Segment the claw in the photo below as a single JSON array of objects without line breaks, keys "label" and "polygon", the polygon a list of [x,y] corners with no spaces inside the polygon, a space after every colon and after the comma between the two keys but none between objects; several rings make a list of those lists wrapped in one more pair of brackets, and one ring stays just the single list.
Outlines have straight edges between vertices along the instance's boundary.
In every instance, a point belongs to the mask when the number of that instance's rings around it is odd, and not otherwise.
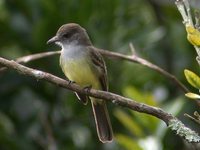
[{"label": "claw", "polygon": [[92,89],[92,85],[87,85],[89,86],[85,86],[83,89],[87,92],[85,93],[90,93],[88,92]]},{"label": "claw", "polygon": [[87,105],[87,103],[89,99],[90,98],[86,95],[75,92],[75,93],[78,98],[78,99],[82,104]]},{"label": "claw", "polygon": [[69,80],[68,81],[68,85],[75,83],[77,82]]}]

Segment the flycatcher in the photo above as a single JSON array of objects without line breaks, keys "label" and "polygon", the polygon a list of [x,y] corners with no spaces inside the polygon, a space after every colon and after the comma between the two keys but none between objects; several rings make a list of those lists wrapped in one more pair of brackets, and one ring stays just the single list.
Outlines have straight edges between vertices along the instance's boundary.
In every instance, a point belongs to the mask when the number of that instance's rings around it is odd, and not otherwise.
[{"label": "flycatcher", "polygon": [[[97,48],[93,47],[86,30],[79,25],[74,23],[68,23],[70,24],[65,24],[60,27],[54,37],[50,39],[47,43],[55,43],[61,47],[60,65],[66,77],[70,80],[78,84],[84,88],[85,87],[92,86],[93,89],[108,91],[107,72],[105,63]],[[107,142],[111,142],[113,138],[113,134],[109,116],[105,101],[104,100],[91,97],[78,93],[76,93],[77,97],[85,106],[90,98],[91,100],[98,136],[100,141],[104,143]]]}]

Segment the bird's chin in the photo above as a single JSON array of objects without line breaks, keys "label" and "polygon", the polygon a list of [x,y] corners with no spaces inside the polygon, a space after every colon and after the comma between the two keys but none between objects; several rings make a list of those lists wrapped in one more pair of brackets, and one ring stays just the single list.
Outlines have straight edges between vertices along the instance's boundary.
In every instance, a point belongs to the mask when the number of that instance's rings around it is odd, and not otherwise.
[{"label": "bird's chin", "polygon": [[61,42],[57,41],[56,43],[55,41],[55,44],[61,47],[62,47],[62,46]]}]

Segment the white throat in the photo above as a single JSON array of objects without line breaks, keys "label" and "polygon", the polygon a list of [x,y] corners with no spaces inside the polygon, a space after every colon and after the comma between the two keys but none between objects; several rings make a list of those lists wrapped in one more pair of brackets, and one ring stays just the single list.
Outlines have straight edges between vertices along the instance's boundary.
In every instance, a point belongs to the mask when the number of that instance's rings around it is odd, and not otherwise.
[{"label": "white throat", "polygon": [[62,43],[58,44],[62,47],[61,53],[62,57],[70,59],[77,58],[77,59],[81,57],[85,57],[86,53],[87,54],[85,46],[76,44],[79,42],[77,41],[73,41],[75,42],[67,43]]}]

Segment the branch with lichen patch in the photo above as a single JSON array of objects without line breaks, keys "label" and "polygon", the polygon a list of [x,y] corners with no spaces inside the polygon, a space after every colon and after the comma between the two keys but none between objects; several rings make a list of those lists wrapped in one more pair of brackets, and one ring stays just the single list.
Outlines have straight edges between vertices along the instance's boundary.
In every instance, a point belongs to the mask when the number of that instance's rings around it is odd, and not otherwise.
[{"label": "branch with lichen patch", "polygon": [[[33,77],[37,80],[44,80],[48,82],[59,86],[79,93],[102,99],[112,102],[114,104],[128,108],[138,112],[145,113],[156,117],[159,119],[163,120],[171,129],[176,131],[176,133],[185,139],[189,142],[199,142],[200,138],[197,134],[197,133],[188,128],[179,120],[171,114],[170,114],[159,108],[147,105],[147,104],[137,102],[131,99],[109,92],[101,91],[92,89],[88,91],[83,89],[78,85],[65,80],[51,74],[39,70],[33,69],[17,63],[18,62],[8,60],[1,57],[0,58],[0,64],[1,64],[9,68],[13,69],[19,73],[24,75]],[[188,134],[185,134],[185,130],[186,132]]]}]

